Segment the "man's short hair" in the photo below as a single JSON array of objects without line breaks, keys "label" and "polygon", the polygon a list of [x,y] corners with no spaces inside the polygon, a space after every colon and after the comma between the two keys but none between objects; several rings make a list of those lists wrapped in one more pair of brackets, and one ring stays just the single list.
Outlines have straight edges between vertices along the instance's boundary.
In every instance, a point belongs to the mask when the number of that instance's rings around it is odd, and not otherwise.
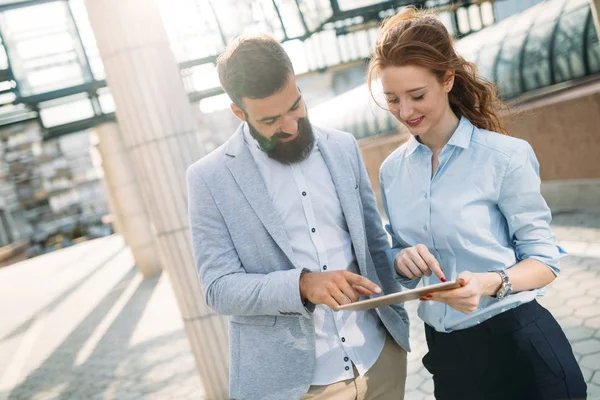
[{"label": "man's short hair", "polygon": [[278,40],[268,35],[253,35],[240,37],[230,44],[224,52],[217,58],[217,69],[221,85],[232,101],[243,110],[242,97],[256,99],[265,98],[283,89],[288,81],[289,77],[294,74],[293,66],[289,57]]}]

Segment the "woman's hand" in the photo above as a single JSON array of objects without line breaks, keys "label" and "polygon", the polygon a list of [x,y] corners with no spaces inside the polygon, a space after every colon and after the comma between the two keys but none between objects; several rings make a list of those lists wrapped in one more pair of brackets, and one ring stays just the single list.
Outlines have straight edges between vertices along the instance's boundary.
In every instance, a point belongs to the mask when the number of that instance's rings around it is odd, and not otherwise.
[{"label": "woman's hand", "polygon": [[478,309],[479,303],[482,296],[490,296],[496,293],[502,282],[500,275],[495,273],[474,273],[466,271],[458,275],[457,280],[461,286],[460,288],[428,294],[420,299],[423,300],[430,300],[444,303],[457,310],[466,314],[470,314]]},{"label": "woman's hand", "polygon": [[444,273],[438,262],[425,245],[419,243],[418,245],[401,250],[396,256],[394,262],[394,268],[398,274],[407,278],[412,279],[420,278],[424,275],[429,276],[433,273],[444,283],[446,280]]}]

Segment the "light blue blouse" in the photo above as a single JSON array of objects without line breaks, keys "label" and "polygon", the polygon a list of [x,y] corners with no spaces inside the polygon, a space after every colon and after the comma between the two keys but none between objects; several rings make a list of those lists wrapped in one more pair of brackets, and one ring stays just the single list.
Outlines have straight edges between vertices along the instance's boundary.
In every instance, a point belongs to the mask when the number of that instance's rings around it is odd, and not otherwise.
[{"label": "light blue blouse", "polygon": [[[509,268],[525,258],[533,258],[547,265],[557,276],[560,271],[559,260],[566,254],[555,242],[555,237],[550,229],[551,213],[540,192],[539,165],[532,148],[527,141],[476,128],[464,116],[453,135],[439,155],[439,166],[432,179],[431,174],[431,151],[413,137],[389,156],[381,166],[380,177],[382,198],[389,222],[386,228],[393,241],[389,257],[391,266],[396,254],[405,247],[424,243],[443,268],[447,279],[455,279],[462,271],[483,272]],[[449,332],[473,326],[500,313],[543,295],[543,289],[514,293],[503,300],[482,296],[478,310],[470,314],[464,314],[442,303],[431,301],[421,302],[417,313],[425,322],[440,332]],[[400,284],[413,289],[421,279],[412,280],[398,276]],[[438,277],[422,277],[425,285],[439,283]]]}]

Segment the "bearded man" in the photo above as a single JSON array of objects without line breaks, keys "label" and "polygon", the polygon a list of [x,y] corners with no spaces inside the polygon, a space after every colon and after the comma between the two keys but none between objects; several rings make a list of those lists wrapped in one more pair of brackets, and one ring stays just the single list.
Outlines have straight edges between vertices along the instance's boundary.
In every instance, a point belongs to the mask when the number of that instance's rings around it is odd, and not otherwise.
[{"label": "bearded man", "polygon": [[230,316],[230,398],[242,399],[403,399],[406,374],[406,352],[409,348],[407,314],[400,304],[362,312],[336,311],[338,306],[366,298],[400,291],[388,253],[390,247],[377,210],[374,194],[356,140],[351,134],[311,125],[301,93],[297,86],[291,61],[278,41],[268,36],[248,36],[234,41],[218,59],[217,67],[222,87],[232,100],[231,110],[243,123],[226,143],[189,167],[187,173],[190,225],[195,261],[207,304],[219,313]]}]

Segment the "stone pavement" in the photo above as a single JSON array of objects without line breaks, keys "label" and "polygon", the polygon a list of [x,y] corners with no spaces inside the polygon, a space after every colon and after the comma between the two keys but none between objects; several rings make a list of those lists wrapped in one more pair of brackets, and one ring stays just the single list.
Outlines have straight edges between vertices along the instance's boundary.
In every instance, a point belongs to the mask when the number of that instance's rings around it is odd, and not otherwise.
[{"label": "stone pavement", "polygon": [[[130,253],[117,234],[28,260],[0,270],[0,399],[203,399],[203,393],[167,274],[145,280],[137,273]],[[550,286],[547,296],[540,302],[552,311],[566,331],[588,382],[590,400],[600,399],[600,214],[556,214],[552,225],[561,243],[571,254],[562,262],[563,274]],[[415,313],[417,302],[407,302],[412,321],[411,336],[413,351],[409,356],[406,400],[433,399],[433,385],[420,360],[426,351],[422,325]]]}]

